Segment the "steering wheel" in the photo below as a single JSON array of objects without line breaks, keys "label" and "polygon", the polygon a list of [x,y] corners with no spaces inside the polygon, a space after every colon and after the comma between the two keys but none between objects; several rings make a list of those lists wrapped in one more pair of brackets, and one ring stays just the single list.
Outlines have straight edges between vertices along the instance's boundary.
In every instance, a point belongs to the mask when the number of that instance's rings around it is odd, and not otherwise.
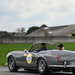
[{"label": "steering wheel", "polygon": [[41,48],[39,47],[35,47],[34,50],[37,48]]},{"label": "steering wheel", "polygon": [[39,47],[35,47],[32,51],[32,52],[36,52],[36,48],[41,48]]}]

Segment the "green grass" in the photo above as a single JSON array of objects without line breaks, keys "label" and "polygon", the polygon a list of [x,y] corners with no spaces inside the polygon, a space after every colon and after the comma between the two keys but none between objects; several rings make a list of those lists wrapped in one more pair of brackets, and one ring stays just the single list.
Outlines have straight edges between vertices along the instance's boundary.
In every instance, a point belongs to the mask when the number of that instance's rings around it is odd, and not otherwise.
[{"label": "green grass", "polygon": [[[28,50],[31,46],[33,44],[2,44],[4,45],[0,45],[0,66],[5,66],[6,60],[6,56],[9,52],[19,50],[25,51],[23,50],[26,49]],[[75,51],[75,43],[62,43],[64,46],[66,50],[70,50]]]},{"label": "green grass", "polygon": [[75,51],[75,43],[61,43],[63,44],[65,49],[68,50]]},{"label": "green grass", "polygon": [[15,51],[20,50],[24,51],[24,49],[29,49],[30,48],[31,44],[2,44],[4,45],[0,45],[0,66],[4,66],[6,62],[6,57],[7,53],[12,52],[10,51]]}]

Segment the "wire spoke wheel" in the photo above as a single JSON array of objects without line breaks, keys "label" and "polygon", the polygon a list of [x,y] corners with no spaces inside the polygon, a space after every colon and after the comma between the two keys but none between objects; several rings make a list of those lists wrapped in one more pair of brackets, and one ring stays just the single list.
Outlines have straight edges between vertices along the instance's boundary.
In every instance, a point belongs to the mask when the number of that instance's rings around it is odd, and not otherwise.
[{"label": "wire spoke wheel", "polygon": [[42,60],[40,60],[39,65],[39,69],[42,73],[45,69],[45,62]]},{"label": "wire spoke wheel", "polygon": [[9,63],[9,68],[12,70],[14,67],[14,62],[13,58],[10,58]]},{"label": "wire spoke wheel", "polygon": [[10,56],[8,60],[8,67],[11,72],[17,72],[18,71],[18,67],[17,67],[13,56]]},{"label": "wire spoke wheel", "polygon": [[49,70],[44,59],[42,57],[40,60],[39,58],[38,65],[38,70],[40,74],[48,73]]}]

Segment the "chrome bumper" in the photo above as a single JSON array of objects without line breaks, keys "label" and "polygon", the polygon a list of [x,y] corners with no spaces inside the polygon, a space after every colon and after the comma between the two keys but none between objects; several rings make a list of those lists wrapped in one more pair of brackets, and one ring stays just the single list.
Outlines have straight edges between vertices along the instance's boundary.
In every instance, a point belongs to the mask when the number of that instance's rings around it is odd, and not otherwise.
[{"label": "chrome bumper", "polygon": [[52,67],[63,68],[73,67],[74,69],[75,65],[49,65],[49,67]]},{"label": "chrome bumper", "polygon": [[66,60],[63,65],[49,65],[49,67],[56,68],[75,68],[75,64],[69,64],[68,66]]}]

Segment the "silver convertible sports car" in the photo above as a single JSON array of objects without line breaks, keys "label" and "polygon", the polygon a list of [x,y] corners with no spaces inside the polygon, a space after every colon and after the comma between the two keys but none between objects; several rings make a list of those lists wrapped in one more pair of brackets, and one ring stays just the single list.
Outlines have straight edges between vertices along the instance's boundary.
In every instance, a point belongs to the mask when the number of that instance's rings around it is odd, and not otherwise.
[{"label": "silver convertible sports car", "polygon": [[42,74],[48,73],[50,71],[61,71],[59,70],[68,71],[72,71],[75,75],[75,52],[73,51],[65,50],[61,50],[57,49],[58,44],[50,42],[44,42],[46,45],[46,49],[44,50],[40,50],[41,46],[42,41],[41,43],[34,43],[29,50],[26,50],[26,49],[23,51],[13,51],[7,54],[7,61],[8,67],[11,72],[16,72],[19,70],[17,69],[24,68],[26,70],[38,70],[39,73]]}]

